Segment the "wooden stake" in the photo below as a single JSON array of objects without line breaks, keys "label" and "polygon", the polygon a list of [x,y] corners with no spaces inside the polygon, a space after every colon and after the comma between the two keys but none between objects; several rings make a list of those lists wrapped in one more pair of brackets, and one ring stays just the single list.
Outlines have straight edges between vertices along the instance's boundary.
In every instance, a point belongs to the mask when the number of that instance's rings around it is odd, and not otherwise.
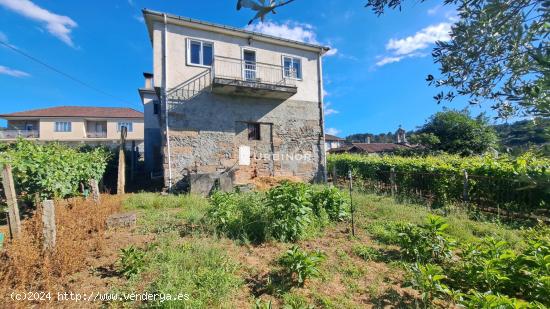
[{"label": "wooden stake", "polygon": [[354,212],[354,208],[352,196],[353,185],[352,182],[352,174],[351,170],[349,171],[348,172],[349,183],[350,201],[350,205],[352,229],[352,236],[355,237],[355,231]]},{"label": "wooden stake", "polygon": [[3,167],[2,177],[2,181],[5,194],[8,206],[8,217],[10,236],[12,239],[18,237],[20,233],[21,229],[21,224],[20,220],[19,209],[17,201],[15,188],[13,178],[11,165],[8,164]]},{"label": "wooden stake", "polygon": [[100,195],[98,182],[94,179],[90,179],[89,182],[90,189],[91,191],[92,197],[95,203],[98,204],[100,203]]},{"label": "wooden stake", "polygon": [[42,205],[42,211],[43,233],[44,239],[43,248],[46,250],[50,250],[54,248],[56,243],[56,233],[55,212],[55,208],[53,200],[45,200]]},{"label": "wooden stake", "polygon": [[127,128],[123,126],[122,125],[121,130],[120,147],[119,152],[118,175],[117,190],[117,194],[124,194],[125,192],[125,142],[127,134]]},{"label": "wooden stake", "polygon": [[395,170],[392,166],[390,173],[390,179],[391,191],[391,195],[393,196],[395,195],[396,187],[396,183],[395,179],[396,177]]}]

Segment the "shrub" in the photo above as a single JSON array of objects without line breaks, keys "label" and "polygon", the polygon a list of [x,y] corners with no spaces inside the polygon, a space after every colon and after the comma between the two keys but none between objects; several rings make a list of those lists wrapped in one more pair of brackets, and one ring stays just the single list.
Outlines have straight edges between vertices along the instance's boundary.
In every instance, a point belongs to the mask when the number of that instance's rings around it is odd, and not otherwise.
[{"label": "shrub", "polygon": [[206,219],[208,225],[217,231],[233,239],[237,239],[259,243],[269,239],[293,242],[307,237],[318,231],[332,220],[341,220],[347,216],[347,201],[336,188],[319,189],[302,183],[285,182],[264,193],[229,193],[217,192],[211,196],[210,202],[212,206],[209,210]]},{"label": "shrub", "polygon": [[427,263],[436,262],[434,263],[442,262],[449,259],[452,255],[451,248],[452,250],[454,242],[445,232],[448,226],[444,219],[438,216],[432,215],[428,215],[425,224],[419,226],[411,224],[403,226],[399,234],[398,243],[400,245],[402,255],[408,259],[418,262]]},{"label": "shrub", "polygon": [[334,187],[322,187],[322,189],[317,190],[313,190],[311,200],[313,209],[317,216],[321,216],[321,212],[325,211],[331,221],[340,221],[344,220],[348,218],[350,214],[350,205],[349,201],[342,192],[338,189]]},{"label": "shrub", "polygon": [[297,246],[292,246],[279,260],[279,264],[286,268],[287,273],[302,287],[308,278],[316,278],[321,276],[319,268],[320,264],[325,260],[326,256],[318,250],[313,252],[307,252],[302,250]]},{"label": "shrub", "polygon": [[121,251],[118,263],[120,267],[120,272],[127,278],[131,277],[138,274],[143,268],[145,263],[144,260],[145,256],[145,252],[133,246],[129,246],[129,247],[121,249]]},{"label": "shrub", "polygon": [[258,193],[245,193],[247,194],[215,192],[211,198],[212,206],[207,215],[208,220],[215,229],[220,232],[231,238],[257,243],[262,242],[267,238],[266,226],[269,222],[270,214],[262,201],[262,196]]},{"label": "shrub", "polygon": [[266,203],[270,213],[272,214],[269,230],[272,237],[281,241],[295,241],[302,238],[306,235],[308,228],[314,221],[314,214],[312,208],[311,197],[310,192],[305,184],[286,182],[273,188],[267,192],[266,199]]},{"label": "shrub", "polygon": [[447,276],[443,274],[443,270],[439,265],[429,264],[424,265],[417,263],[409,267],[409,270],[412,275],[410,279],[411,286],[421,292],[421,296],[424,303],[428,304],[432,303],[435,298],[440,298],[445,297],[451,294],[449,287],[443,283],[443,280],[447,278]]},{"label": "shrub", "polygon": [[0,154],[0,164],[11,164],[13,169],[13,176],[19,192],[29,195],[39,194],[43,198],[62,198],[79,195],[80,184],[88,184],[90,179],[100,180],[104,174],[109,154],[106,150],[99,148],[80,151],[76,149],[56,143],[49,143],[44,145],[24,140],[19,140],[6,151]]}]

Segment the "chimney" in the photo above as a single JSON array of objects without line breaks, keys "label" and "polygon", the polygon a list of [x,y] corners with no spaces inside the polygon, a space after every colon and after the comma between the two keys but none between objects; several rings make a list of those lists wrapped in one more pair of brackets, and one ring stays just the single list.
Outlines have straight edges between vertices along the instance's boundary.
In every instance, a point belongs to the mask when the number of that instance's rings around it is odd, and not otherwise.
[{"label": "chimney", "polygon": [[147,89],[153,89],[154,87],[154,80],[153,76],[155,76],[151,73],[146,73],[146,71],[143,75],[145,79],[145,83],[144,88]]}]

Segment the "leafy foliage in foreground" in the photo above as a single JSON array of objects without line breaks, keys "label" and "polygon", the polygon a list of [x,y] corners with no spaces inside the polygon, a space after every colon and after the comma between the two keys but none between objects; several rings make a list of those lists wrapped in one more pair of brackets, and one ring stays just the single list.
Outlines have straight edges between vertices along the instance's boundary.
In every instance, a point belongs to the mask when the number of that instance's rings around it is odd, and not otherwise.
[{"label": "leafy foliage in foreground", "polygon": [[79,194],[80,184],[88,184],[90,179],[100,180],[106,168],[109,155],[107,151],[101,148],[96,148],[85,151],[55,143],[51,143],[43,145],[25,140],[19,140],[0,155],[0,164],[12,164],[14,180],[19,193],[31,195],[38,193],[43,198],[63,198]]},{"label": "leafy foliage in foreground", "polygon": [[490,156],[463,157],[448,155],[420,157],[380,156],[366,156],[349,154],[333,155],[328,157],[329,170],[335,167],[340,177],[344,177],[348,170],[352,170],[355,177],[367,184],[371,182],[378,182],[390,185],[390,172],[393,167],[396,173],[396,183],[402,193],[419,191],[433,195],[433,206],[435,207],[462,200],[464,190],[464,179],[463,172],[467,171],[470,176],[468,186],[468,194],[471,201],[492,207],[499,206],[503,209],[517,211],[531,211],[542,208],[550,209],[550,160],[546,158],[538,158],[529,152],[515,159],[504,156],[497,158]]},{"label": "leafy foliage in foreground", "polygon": [[133,246],[129,246],[129,247],[121,249],[120,257],[118,263],[120,267],[122,273],[125,277],[129,278],[133,276],[138,274],[143,268],[145,261],[144,263],[145,252]]},{"label": "leafy foliage in foreground", "polygon": [[349,203],[347,199],[338,189],[324,187],[320,188],[300,183],[294,183],[286,182],[264,193],[227,193],[217,192],[211,198],[212,207],[208,213],[206,220],[218,231],[232,238],[259,243],[269,239],[292,242],[309,236],[330,221],[337,221],[347,218],[349,211]]},{"label": "leafy foliage in foreground", "polygon": [[279,259],[279,264],[286,268],[286,270],[300,286],[303,286],[305,282],[308,278],[316,278],[321,276],[319,265],[325,260],[326,256],[318,250],[313,252],[307,252],[302,250],[297,246],[293,246]]},{"label": "leafy foliage in foreground", "polygon": [[522,231],[523,243],[515,248],[505,241],[490,237],[486,237],[478,241],[457,243],[455,247],[450,246],[449,237],[445,231],[446,223],[442,217],[429,216],[424,225],[396,224],[394,230],[401,231],[397,237],[388,237],[382,238],[385,242],[399,245],[402,257],[415,264],[408,268],[411,275],[410,284],[421,292],[425,303],[430,303],[437,298],[449,300],[454,299],[467,307],[479,307],[490,308],[494,305],[500,305],[507,308],[513,308],[517,305],[523,308],[539,307],[550,302],[550,229],[544,225]]}]

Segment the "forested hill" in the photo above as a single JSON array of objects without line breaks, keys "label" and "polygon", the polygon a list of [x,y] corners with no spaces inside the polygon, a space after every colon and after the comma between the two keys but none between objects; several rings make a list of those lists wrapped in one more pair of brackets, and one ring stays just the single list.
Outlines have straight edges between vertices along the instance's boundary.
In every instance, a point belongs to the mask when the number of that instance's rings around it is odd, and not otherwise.
[{"label": "forested hill", "polygon": [[[532,146],[536,146],[545,148],[545,153],[549,153],[550,149],[550,118],[540,118],[535,121],[529,120],[518,121],[510,124],[502,124],[493,126],[499,138],[502,150],[508,148],[520,150],[525,150]],[[350,135],[345,138],[350,142],[366,142],[369,135],[372,143],[391,143],[396,142],[396,136],[394,132],[376,134],[364,133]],[[410,131],[407,134],[408,138],[417,131]]]}]

